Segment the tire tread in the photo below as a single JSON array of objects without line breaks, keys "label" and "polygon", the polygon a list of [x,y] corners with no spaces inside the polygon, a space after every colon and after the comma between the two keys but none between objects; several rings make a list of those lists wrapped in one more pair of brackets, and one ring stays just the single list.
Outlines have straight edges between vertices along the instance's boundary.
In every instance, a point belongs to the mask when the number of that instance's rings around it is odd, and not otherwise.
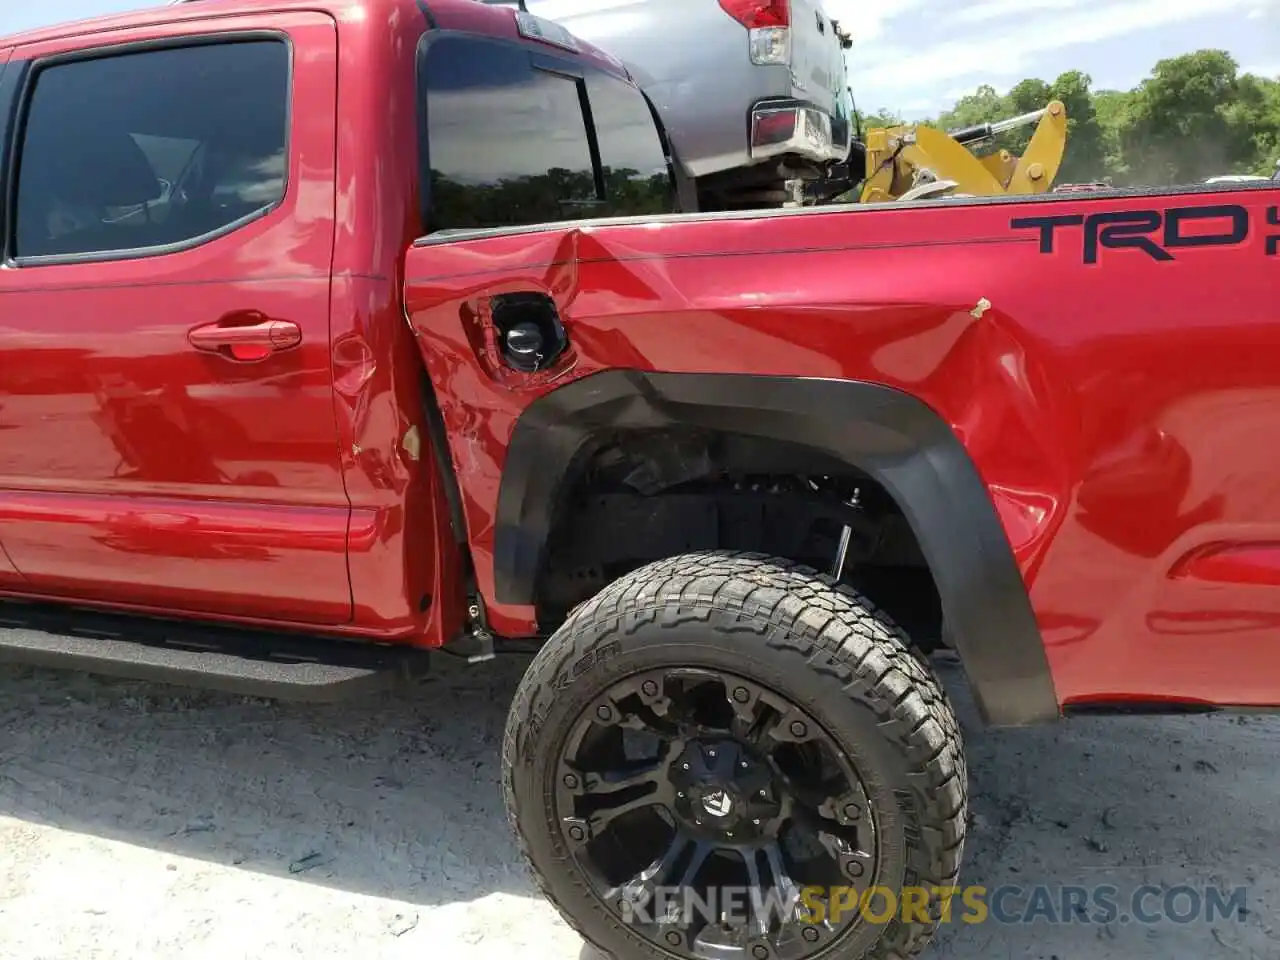
[{"label": "tire tread", "polygon": [[[533,860],[518,811],[512,775],[528,736],[528,721],[537,698],[549,695],[554,680],[565,668],[596,645],[655,623],[665,630],[709,620],[715,611],[730,622],[720,633],[751,633],[772,648],[804,659],[812,669],[835,676],[844,694],[875,711],[883,736],[895,742],[909,762],[909,778],[924,785],[925,807],[916,812],[924,836],[940,838],[929,849],[929,865],[916,882],[939,887],[956,886],[965,843],[968,779],[962,733],[950,700],[925,658],[901,629],[865,596],[804,565],[758,553],[707,550],[656,561],[617,580],[575,608],[533,659],[512,704],[503,740],[503,788],[509,822],[538,889],[555,906],[568,924],[590,942],[584,929],[556,898]],[[893,924],[865,960],[905,960],[918,954],[935,935],[941,907],[933,900],[931,923]]]}]

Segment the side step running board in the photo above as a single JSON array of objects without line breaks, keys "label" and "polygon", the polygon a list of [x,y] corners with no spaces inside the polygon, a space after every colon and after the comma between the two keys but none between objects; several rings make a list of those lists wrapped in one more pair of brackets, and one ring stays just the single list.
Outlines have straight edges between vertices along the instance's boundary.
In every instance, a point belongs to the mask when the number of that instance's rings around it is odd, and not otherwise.
[{"label": "side step running board", "polygon": [[0,602],[0,661],[149,680],[255,696],[311,702],[331,702],[392,686],[426,673],[429,655],[424,650],[338,639],[247,630],[194,622],[165,620],[17,602]]}]

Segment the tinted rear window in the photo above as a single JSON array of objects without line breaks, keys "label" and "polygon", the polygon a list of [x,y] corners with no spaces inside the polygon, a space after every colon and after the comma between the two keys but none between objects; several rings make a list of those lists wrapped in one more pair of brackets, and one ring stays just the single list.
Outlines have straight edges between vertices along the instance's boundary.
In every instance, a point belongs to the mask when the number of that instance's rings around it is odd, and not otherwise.
[{"label": "tinted rear window", "polygon": [[[426,45],[420,70],[427,126],[427,230],[516,226],[588,217],[671,212],[674,198],[662,143],[645,99],[634,87],[614,78],[565,61],[566,73],[556,72],[556,58],[533,54],[524,46],[487,38],[441,36]],[[593,152],[593,133],[598,133],[598,158]]]},{"label": "tinted rear window", "polygon": [[647,101],[634,87],[606,74],[596,74],[589,79],[590,104],[599,146],[607,197],[617,213],[630,215],[672,212],[671,180],[666,155]]}]

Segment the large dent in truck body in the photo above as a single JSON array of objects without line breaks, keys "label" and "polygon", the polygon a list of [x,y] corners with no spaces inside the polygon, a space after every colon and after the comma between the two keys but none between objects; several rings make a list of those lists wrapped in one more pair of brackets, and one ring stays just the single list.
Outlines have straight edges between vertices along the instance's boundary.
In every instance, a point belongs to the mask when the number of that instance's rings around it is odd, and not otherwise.
[{"label": "large dent in truck body", "polygon": [[[1037,392],[1052,389],[997,308],[974,317],[974,298],[932,297],[924,282],[904,286],[896,269],[870,270],[853,286],[836,273],[845,244],[767,247],[761,219],[698,224],[550,228],[543,232],[426,247],[431,256],[411,261],[408,310],[426,362],[441,396],[479,568],[491,568],[495,505],[508,442],[518,417],[531,401],[569,382],[608,369],[712,372],[871,381],[917,392],[945,382],[969,390],[976,417],[997,403],[1009,437],[1016,435],[1030,457],[1046,435],[1035,419],[1051,403]],[[554,297],[569,335],[570,349],[552,370],[529,379],[505,372],[482,334],[487,297],[517,290],[536,290]],[[1020,479],[988,487],[1025,566],[1030,566],[1052,527],[1062,489],[1039,495]],[[504,609],[497,612],[519,630],[533,627],[529,610]],[[901,252],[901,243],[856,246],[865,253]],[[1009,405],[1008,391],[1028,393],[1025,400]],[[1039,463],[1053,459],[1053,450],[1039,450]],[[838,411],[814,411],[815,416],[841,415]]]},{"label": "large dent in truck body", "polygon": [[[574,224],[428,241],[409,253],[408,312],[446,413],[482,590],[493,603],[494,518],[508,444],[520,416],[534,400],[567,383],[609,369],[829,378],[880,384],[918,397],[946,423],[975,464],[1031,599],[1062,703],[1154,697],[1245,704],[1280,702],[1278,685],[1258,671],[1242,678],[1230,662],[1260,656],[1248,624],[1280,621],[1280,596],[1169,574],[1206,537],[1234,543],[1280,542],[1280,502],[1264,478],[1280,475],[1280,456],[1223,429],[1238,415],[1254,438],[1280,431],[1280,329],[1272,308],[1280,296],[1266,218],[1276,206],[1275,189],[1190,189],[1148,193],[1071,195],[990,203],[975,202]],[[488,375],[463,330],[462,317],[497,292],[539,289],[556,296],[573,348],[556,370],[525,383]],[[1095,214],[1159,220],[1164,206],[1203,221],[1227,206],[1254,226],[1232,245],[1181,247],[1169,258],[1153,258],[1140,249],[1084,250],[1079,226],[1045,250],[1038,232],[1014,225],[1034,214],[1081,222]],[[531,608],[494,602],[496,617],[511,632],[534,627]],[[1264,657],[1280,677],[1280,652]],[[824,417],[856,417],[856,411],[836,409]]]},{"label": "large dent in truck body", "polygon": [[446,540],[449,521],[432,462],[422,458],[411,439],[426,432],[420,403],[421,367],[411,333],[405,325],[396,284],[379,278],[335,277],[333,290],[334,318],[349,318],[349,326],[335,337],[330,353],[334,376],[333,404],[344,467],[344,479],[352,510],[348,541],[350,577],[357,621],[375,625],[387,636],[434,647],[453,637],[462,626],[456,601],[463,593],[453,578],[457,563]]}]

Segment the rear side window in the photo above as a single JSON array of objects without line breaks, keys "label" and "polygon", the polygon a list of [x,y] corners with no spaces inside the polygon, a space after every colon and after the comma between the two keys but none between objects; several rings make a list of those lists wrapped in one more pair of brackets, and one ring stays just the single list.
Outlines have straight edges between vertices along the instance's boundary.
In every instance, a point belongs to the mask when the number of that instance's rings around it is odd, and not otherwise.
[{"label": "rear side window", "polygon": [[28,108],[19,160],[14,253],[19,257],[138,253],[161,250],[207,238],[274,207],[285,197],[289,82],[289,48],[283,40],[251,40],[152,50],[58,63],[38,70]]},{"label": "rear side window", "polygon": [[635,88],[602,72],[591,77],[589,84],[591,110],[598,141],[607,197],[613,213],[631,215],[672,212],[672,188],[666,154],[647,101]]},{"label": "rear side window", "polygon": [[601,216],[672,211],[673,195],[663,147],[645,99],[635,89],[615,79],[548,56],[533,56],[526,47],[484,38],[440,36],[426,46],[419,76],[425,99],[427,230],[516,226]]}]

